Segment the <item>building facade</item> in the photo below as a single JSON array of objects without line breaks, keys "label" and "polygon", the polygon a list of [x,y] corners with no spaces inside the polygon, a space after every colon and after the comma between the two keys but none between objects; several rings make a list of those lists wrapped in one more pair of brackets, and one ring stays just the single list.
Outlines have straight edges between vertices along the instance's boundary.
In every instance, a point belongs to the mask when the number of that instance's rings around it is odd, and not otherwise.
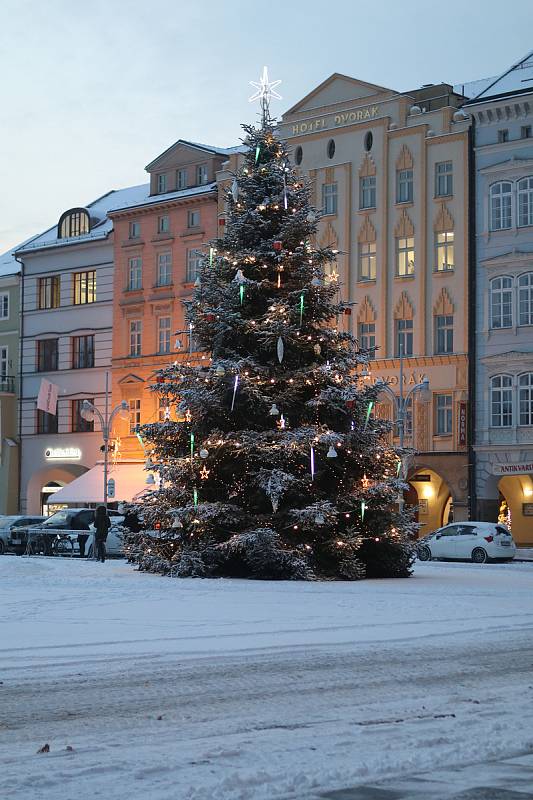
[{"label": "building facade", "polygon": [[123,458],[144,460],[144,445],[136,430],[141,425],[165,419],[170,410],[159,406],[157,396],[149,391],[155,372],[170,362],[203,357],[197,351],[194,334],[185,321],[185,304],[191,296],[199,274],[201,260],[206,251],[206,244],[217,236],[217,195],[216,174],[232,151],[179,140],[146,167],[150,177],[150,194],[137,204],[114,210],[110,215],[115,228],[114,247],[115,266],[113,299],[113,403],[128,401],[130,408],[130,422],[117,423],[117,445]]},{"label": "building facade", "polygon": [[[147,187],[141,186],[119,192],[111,192],[86,207],[67,210],[50,230],[33,238],[15,253],[22,263],[21,290],[22,319],[21,328],[20,418],[19,422],[21,454],[20,508],[23,513],[40,514],[54,510],[55,493],[94,466],[101,458],[102,435],[97,423],[88,423],[80,414],[82,401],[88,398],[103,413],[105,404],[105,374],[111,365],[113,268],[112,224],[107,215],[111,207],[133,201],[147,194]],[[43,377],[58,387],[57,414],[49,414],[37,409],[37,398]]]},{"label": "building facade", "polygon": [[7,252],[0,260],[0,514],[17,514],[18,508],[19,465],[20,449],[18,435],[18,382],[20,319],[20,266],[11,252]]},{"label": "building facade", "polygon": [[[468,517],[468,259],[468,198],[469,118],[459,107],[465,99],[447,85],[429,86],[404,94],[335,73],[283,115],[280,133],[291,144],[294,162],[311,180],[314,206],[321,212],[317,242],[339,250],[337,267],[327,278],[338,283],[341,300],[355,305],[340,323],[353,333],[365,347],[377,347],[369,380],[386,382],[398,397],[394,404],[383,393],[376,413],[397,420],[399,396],[428,377],[432,399],[427,403],[415,392],[406,408],[405,444],[419,451],[408,466],[409,491],[405,501],[419,507],[418,516],[423,534],[449,521]],[[400,393],[400,372],[404,383]]]},{"label": "building facade", "polygon": [[465,106],[473,120],[475,156],[475,219],[476,265],[475,336],[472,343],[475,356],[475,407],[476,429],[474,442],[476,518],[494,521],[499,519],[511,525],[513,535],[518,544],[533,544],[533,88],[533,51],[507,70]]}]

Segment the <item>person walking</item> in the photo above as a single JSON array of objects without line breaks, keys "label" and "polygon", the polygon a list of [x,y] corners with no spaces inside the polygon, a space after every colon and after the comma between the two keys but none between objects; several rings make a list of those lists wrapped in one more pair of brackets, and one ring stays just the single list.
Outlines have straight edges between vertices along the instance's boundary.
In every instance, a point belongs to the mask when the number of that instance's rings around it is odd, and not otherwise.
[{"label": "person walking", "polygon": [[111,523],[105,506],[101,505],[96,508],[94,525],[95,525],[96,558],[103,563],[105,562],[106,552],[106,548],[105,546],[108,533]]}]

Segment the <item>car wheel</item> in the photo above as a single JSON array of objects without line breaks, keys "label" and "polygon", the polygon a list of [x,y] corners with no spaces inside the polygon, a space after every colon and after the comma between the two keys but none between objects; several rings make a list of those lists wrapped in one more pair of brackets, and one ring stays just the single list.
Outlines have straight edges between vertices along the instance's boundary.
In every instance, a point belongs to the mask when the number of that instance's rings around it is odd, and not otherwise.
[{"label": "car wheel", "polygon": [[430,548],[426,545],[422,545],[424,546],[419,547],[417,553],[418,551],[418,559],[421,561],[428,561],[432,559]]},{"label": "car wheel", "polygon": [[488,560],[488,555],[486,551],[482,548],[475,548],[472,553],[471,558],[473,563],[486,563]]}]

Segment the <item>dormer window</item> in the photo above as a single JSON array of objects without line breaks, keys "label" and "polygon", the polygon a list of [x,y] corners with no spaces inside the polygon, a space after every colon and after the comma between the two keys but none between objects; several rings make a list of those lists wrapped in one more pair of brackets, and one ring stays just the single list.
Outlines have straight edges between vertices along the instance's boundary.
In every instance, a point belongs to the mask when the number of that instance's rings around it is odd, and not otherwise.
[{"label": "dormer window", "polygon": [[196,170],[197,174],[197,185],[203,185],[207,183],[208,179],[207,166],[205,165],[199,165]]},{"label": "dormer window", "polygon": [[157,192],[160,193],[165,193],[167,190],[167,178],[166,174],[159,174],[157,177]]},{"label": "dormer window", "polygon": [[90,232],[90,215],[84,208],[75,208],[67,211],[61,216],[58,225],[58,238],[67,238],[79,236],[86,234]]}]

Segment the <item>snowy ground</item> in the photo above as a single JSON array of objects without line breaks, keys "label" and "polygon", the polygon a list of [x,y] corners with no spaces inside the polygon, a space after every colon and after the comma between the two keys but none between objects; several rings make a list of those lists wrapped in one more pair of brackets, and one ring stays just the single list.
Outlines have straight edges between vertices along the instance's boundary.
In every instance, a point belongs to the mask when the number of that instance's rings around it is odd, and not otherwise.
[{"label": "snowy ground", "polygon": [[[533,747],[533,564],[488,565],[418,564],[413,579],[354,583],[274,583],[270,582],[175,580],[140,574],[123,562],[96,562],[4,556],[0,560],[0,797],[21,800],[236,800],[310,797],[319,792],[414,771],[517,755]],[[46,742],[51,753],[35,753]]]}]

